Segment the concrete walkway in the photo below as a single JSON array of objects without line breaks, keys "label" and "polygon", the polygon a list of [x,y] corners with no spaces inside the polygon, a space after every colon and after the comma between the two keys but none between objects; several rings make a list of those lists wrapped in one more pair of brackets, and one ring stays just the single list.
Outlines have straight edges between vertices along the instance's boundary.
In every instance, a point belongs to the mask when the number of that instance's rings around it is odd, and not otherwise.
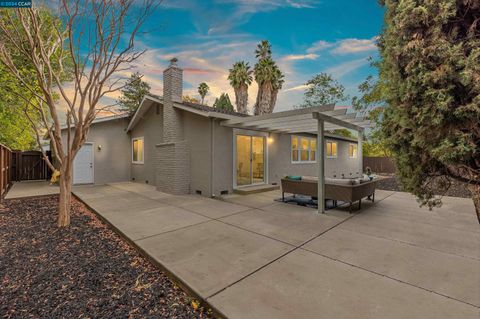
[{"label": "concrete walkway", "polygon": [[55,185],[50,185],[49,181],[22,181],[20,182],[14,182],[11,188],[6,195],[4,199],[11,199],[27,197],[32,197],[49,195],[58,194],[59,192],[59,187]]},{"label": "concrete walkway", "polygon": [[133,242],[214,307],[230,318],[473,318],[478,319],[480,314],[480,231],[471,199],[445,198],[443,207],[432,211],[419,207],[414,198],[407,193],[378,191],[375,204],[365,201],[361,212],[349,215],[346,208],[330,210],[324,215],[317,215],[314,209],[272,201],[280,196],[278,191],[245,196],[237,195],[226,196],[223,201],[196,196],[174,196],[157,192],[154,187],[136,183],[120,183],[111,185],[74,187],[75,194],[111,223]]}]

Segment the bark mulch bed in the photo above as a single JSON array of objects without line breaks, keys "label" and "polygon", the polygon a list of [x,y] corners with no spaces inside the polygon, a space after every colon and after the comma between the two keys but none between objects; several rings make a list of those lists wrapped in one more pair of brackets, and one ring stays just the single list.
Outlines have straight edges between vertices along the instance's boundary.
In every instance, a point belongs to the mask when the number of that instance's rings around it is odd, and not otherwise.
[{"label": "bark mulch bed", "polygon": [[0,318],[208,318],[212,317],[211,312],[199,307],[197,302],[178,287],[163,273],[141,256],[104,224],[80,202],[74,201],[71,227],[64,229],[56,228],[56,218],[57,196],[42,197],[44,198],[12,200],[0,205]]},{"label": "bark mulch bed", "polygon": [[[446,196],[458,197],[467,198],[472,198],[471,193],[468,188],[467,184],[463,183],[453,180],[451,186],[445,195]],[[395,176],[389,176],[382,179],[377,182],[377,189],[396,191],[402,191],[401,185]],[[440,191],[436,194],[442,194]]]}]

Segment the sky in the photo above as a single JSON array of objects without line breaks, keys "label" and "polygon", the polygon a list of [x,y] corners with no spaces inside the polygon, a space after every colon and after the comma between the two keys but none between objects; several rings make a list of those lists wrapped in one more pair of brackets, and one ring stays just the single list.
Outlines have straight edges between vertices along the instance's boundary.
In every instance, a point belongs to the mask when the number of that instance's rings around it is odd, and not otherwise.
[{"label": "sky", "polygon": [[[151,86],[154,94],[162,95],[162,72],[168,65],[171,58],[176,57],[184,71],[184,95],[200,98],[197,91],[198,84],[205,81],[211,88],[205,102],[210,105],[223,92],[228,93],[233,103],[235,97],[228,80],[228,70],[237,61],[246,60],[252,67],[255,63],[255,47],[262,40],[268,40],[272,46],[273,57],[285,75],[285,83],[279,94],[275,111],[287,110],[302,103],[306,81],[321,72],[329,73],[344,86],[350,98],[337,105],[350,106],[352,96],[359,95],[357,87],[369,74],[374,76],[378,73],[369,63],[368,57],[378,58],[378,49],[374,43],[382,28],[383,10],[376,0],[165,0],[145,24],[136,42],[137,48],[147,50],[141,58],[135,62],[133,71],[139,71]],[[255,81],[249,89],[249,108],[253,106],[257,90]],[[116,99],[121,92],[109,95],[110,100]]]}]

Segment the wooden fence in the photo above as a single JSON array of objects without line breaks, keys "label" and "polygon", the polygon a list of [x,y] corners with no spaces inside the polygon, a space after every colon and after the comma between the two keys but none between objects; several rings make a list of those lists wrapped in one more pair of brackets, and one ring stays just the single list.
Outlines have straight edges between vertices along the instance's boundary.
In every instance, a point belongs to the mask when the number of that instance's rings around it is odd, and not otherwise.
[{"label": "wooden fence", "polygon": [[365,171],[366,167],[370,167],[373,172],[376,173],[386,173],[391,174],[395,173],[395,167],[394,163],[391,158],[387,157],[363,157],[363,171]]},{"label": "wooden fence", "polygon": [[[42,152],[38,151],[12,151],[11,175],[12,181],[33,180],[45,180],[50,178],[50,171],[43,157]],[[51,157],[48,151],[47,156]]]},{"label": "wooden fence", "polygon": [[2,200],[7,191],[11,184],[11,150],[5,146],[1,144],[0,145],[0,201]]}]

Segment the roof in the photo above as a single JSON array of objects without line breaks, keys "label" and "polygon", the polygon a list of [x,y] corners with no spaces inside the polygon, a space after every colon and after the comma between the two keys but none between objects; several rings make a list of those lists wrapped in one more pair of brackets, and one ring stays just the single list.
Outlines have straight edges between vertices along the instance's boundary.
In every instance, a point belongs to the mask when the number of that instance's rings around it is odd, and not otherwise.
[{"label": "roof", "polygon": [[[250,115],[246,114],[245,114],[234,111],[230,111],[225,109],[218,109],[210,106],[197,103],[183,101],[180,103],[176,102],[175,104],[178,104],[189,107],[193,109],[202,111],[207,112],[211,112],[236,116],[245,117]],[[147,95],[153,97],[158,100],[163,101],[163,97],[157,95],[151,94]]]},{"label": "roof", "polygon": [[[193,113],[203,116],[224,119],[229,119],[236,118],[247,117],[250,115],[227,110],[214,108],[209,106],[196,103],[187,102],[183,101],[184,102],[174,102],[174,107]],[[163,97],[154,94],[150,94],[145,96],[141,103],[139,107],[133,116],[127,128],[127,131],[130,131],[139,121],[142,117],[154,103],[158,103],[163,104]]]},{"label": "roof", "polygon": [[[121,119],[130,117],[131,116],[127,113],[123,113],[121,114],[117,114],[109,116],[100,117],[96,118],[92,121],[92,124],[94,124],[108,121]],[[69,127],[66,125],[62,125],[61,127],[62,131],[63,129],[67,129]],[[74,127],[74,124],[72,124],[71,127]]]}]

